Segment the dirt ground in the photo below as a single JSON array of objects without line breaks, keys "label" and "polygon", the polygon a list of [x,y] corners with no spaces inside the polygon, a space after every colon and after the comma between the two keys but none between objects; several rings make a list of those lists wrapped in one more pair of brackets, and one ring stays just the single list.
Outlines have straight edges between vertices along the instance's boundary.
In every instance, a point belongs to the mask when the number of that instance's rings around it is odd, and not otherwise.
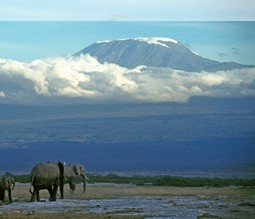
[{"label": "dirt ground", "polygon": [[9,218],[13,219],[30,218],[30,219],[51,218],[57,219],[64,218],[89,218],[93,219],[100,218],[162,218],[195,218],[199,219],[204,218],[255,218],[255,188],[239,188],[235,187],[221,188],[185,188],[167,187],[141,186],[113,184],[88,184],[86,193],[82,193],[82,185],[78,185],[74,194],[70,194],[68,185],[65,185],[65,199],[61,200],[59,199],[55,202],[48,202],[49,195],[46,190],[40,192],[41,197],[41,201],[32,203],[30,201],[29,184],[21,184],[17,183],[13,195],[13,203],[9,205],[7,194],[5,203],[0,205],[0,218]]}]

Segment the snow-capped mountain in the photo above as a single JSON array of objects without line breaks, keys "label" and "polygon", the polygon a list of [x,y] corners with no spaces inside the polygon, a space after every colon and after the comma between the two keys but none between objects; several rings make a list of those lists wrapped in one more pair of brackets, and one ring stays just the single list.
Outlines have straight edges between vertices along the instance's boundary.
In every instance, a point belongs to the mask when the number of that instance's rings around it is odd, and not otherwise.
[{"label": "snow-capped mountain", "polygon": [[190,71],[214,71],[235,69],[249,67],[253,67],[232,62],[228,62],[220,63],[220,62],[204,58],[200,56],[186,47],[181,43],[173,39],[155,37],[153,38],[133,38],[109,41],[99,41],[89,46],[74,55],[89,54],[97,58],[99,62],[104,63],[102,62],[114,63],[127,68],[133,68],[140,65],[144,65],[150,67],[168,67],[179,70]]}]

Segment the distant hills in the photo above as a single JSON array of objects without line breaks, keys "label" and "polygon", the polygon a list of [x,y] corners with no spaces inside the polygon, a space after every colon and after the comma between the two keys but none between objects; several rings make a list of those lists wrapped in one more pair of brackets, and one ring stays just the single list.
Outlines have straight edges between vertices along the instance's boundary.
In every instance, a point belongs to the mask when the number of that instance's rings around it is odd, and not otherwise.
[{"label": "distant hills", "polygon": [[62,160],[68,163],[83,163],[89,172],[96,171],[154,171],[158,174],[162,171],[178,171],[182,173],[205,172],[206,176],[221,173],[226,177],[225,170],[234,173],[235,177],[244,176],[246,173],[253,177],[255,173],[255,137],[254,132],[255,128],[254,117],[255,107],[253,98],[202,98],[192,98],[188,103],[181,104],[173,103],[121,104],[98,104],[92,105],[86,104],[80,105],[44,107],[7,105],[0,104],[0,174],[7,171],[14,172],[29,172],[34,165],[41,161],[49,161]]},{"label": "distant hills", "polygon": [[105,62],[118,64],[123,67],[132,68],[142,65],[150,67],[169,67],[173,69],[191,72],[209,71],[210,72],[221,71],[244,68],[255,67],[248,65],[244,65],[232,62],[223,62],[223,63],[205,58],[192,51],[181,43],[175,40],[168,38],[162,38],[156,37],[154,38],[133,38],[109,41],[103,41],[97,42],[87,47],[75,54],[75,55],[88,54],[97,58],[99,62],[103,63]]}]

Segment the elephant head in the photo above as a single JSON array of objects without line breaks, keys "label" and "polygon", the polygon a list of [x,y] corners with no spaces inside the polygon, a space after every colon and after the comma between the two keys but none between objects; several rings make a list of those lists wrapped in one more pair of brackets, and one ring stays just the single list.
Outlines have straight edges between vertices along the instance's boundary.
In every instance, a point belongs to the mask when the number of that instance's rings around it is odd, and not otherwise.
[{"label": "elephant head", "polygon": [[64,166],[62,162],[58,161],[59,162],[46,162],[37,164],[32,170],[31,173],[31,186],[33,186],[34,190],[35,191],[32,191],[30,186],[30,193],[32,194],[31,199],[31,201],[35,201],[35,198],[37,198],[37,201],[40,201],[39,192],[41,190],[46,189],[49,191],[50,195],[49,201],[56,201],[56,198],[58,187],[60,187],[61,198],[64,198],[63,190],[64,184]]},{"label": "elephant head", "polygon": [[6,189],[8,191],[8,195],[10,203],[12,203],[11,185],[11,182],[7,179],[4,177],[0,177],[0,201],[1,199],[4,203],[5,199],[5,193]]},{"label": "elephant head", "polygon": [[11,189],[14,190],[15,186],[15,179],[12,177],[6,176],[5,178],[8,180],[11,186]]},{"label": "elephant head", "polygon": [[65,171],[65,178],[68,182],[70,186],[70,188],[73,192],[75,189],[75,185],[73,183],[73,178],[78,177],[76,176],[81,176],[83,179],[83,192],[87,191],[86,190],[86,180],[88,180],[88,178],[86,176],[85,169],[83,165],[79,164],[73,164],[65,166],[64,173]]}]

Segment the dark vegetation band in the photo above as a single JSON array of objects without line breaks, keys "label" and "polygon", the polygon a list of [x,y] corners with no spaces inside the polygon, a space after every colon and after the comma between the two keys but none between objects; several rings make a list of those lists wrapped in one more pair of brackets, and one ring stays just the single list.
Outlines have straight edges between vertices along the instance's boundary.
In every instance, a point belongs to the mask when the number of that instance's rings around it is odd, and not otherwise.
[{"label": "dark vegetation band", "polygon": [[[92,175],[88,174],[89,179],[88,183],[109,183],[128,184],[132,184],[140,186],[148,185],[157,186],[164,186],[187,187],[217,187],[236,186],[251,187],[255,187],[255,178],[250,179],[242,178],[214,178],[190,177],[168,176],[119,176],[115,174],[109,174],[104,176],[100,175]],[[30,183],[30,175],[12,175],[15,179],[16,182],[23,183]],[[75,179],[76,183],[82,182],[82,178],[78,177],[79,178]]]}]

